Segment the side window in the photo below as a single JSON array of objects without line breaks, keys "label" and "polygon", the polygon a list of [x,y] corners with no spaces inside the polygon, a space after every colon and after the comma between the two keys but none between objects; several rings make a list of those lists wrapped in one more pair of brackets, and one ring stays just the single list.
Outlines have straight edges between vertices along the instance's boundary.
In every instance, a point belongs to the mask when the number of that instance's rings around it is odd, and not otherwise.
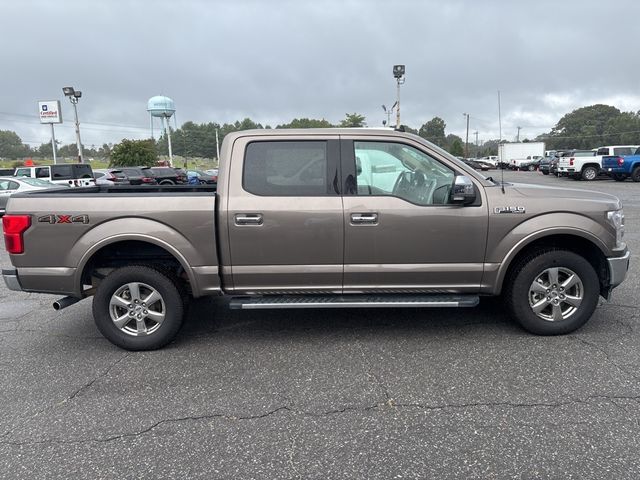
[{"label": "side window", "polygon": [[617,155],[621,156],[626,155],[632,155],[635,148],[631,147],[620,147],[618,148],[614,148],[614,152],[613,155]]},{"label": "side window", "polygon": [[18,189],[20,185],[16,182],[10,181],[8,185],[8,190],[12,190],[10,191],[16,190]]},{"label": "side window", "polygon": [[357,195],[370,195],[395,196],[418,205],[441,205],[449,203],[449,196],[456,172],[425,153],[410,146],[398,143],[354,141],[356,164]]},{"label": "side window", "polygon": [[1,180],[0,183],[0,191],[6,191],[8,190],[9,182],[8,180]]},{"label": "side window", "polygon": [[73,172],[72,165],[57,165],[52,168],[51,177],[56,180],[65,180],[73,178]]},{"label": "side window", "polygon": [[329,167],[327,141],[265,141],[249,143],[246,148],[243,169],[243,188],[250,193],[265,196],[319,196],[331,194],[335,194],[328,179],[328,171]]},{"label": "side window", "polygon": [[30,177],[31,175],[31,170],[28,168],[20,168],[16,170],[15,175],[15,176],[20,177]]},{"label": "side window", "polygon": [[609,148],[607,147],[602,147],[597,150],[596,155],[601,156],[605,156],[609,155]]},{"label": "side window", "polygon": [[36,178],[49,178],[49,169],[50,168],[46,167],[35,168],[35,174]]}]

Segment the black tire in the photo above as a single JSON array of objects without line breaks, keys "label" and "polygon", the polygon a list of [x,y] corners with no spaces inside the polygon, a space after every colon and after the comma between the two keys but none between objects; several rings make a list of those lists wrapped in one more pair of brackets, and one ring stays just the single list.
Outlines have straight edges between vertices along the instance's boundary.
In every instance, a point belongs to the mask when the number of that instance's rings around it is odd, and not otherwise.
[{"label": "black tire", "polygon": [[[505,297],[508,308],[512,316],[525,330],[538,335],[557,335],[569,333],[583,326],[592,315],[597,305],[600,290],[598,277],[594,269],[586,259],[570,251],[553,249],[534,253],[522,259],[510,269],[510,274],[505,280]],[[553,269],[558,269],[558,283],[556,288],[535,281],[545,277],[545,273]],[[567,271],[575,274],[581,283],[561,289],[562,284],[570,284],[565,279],[569,278]],[[569,295],[583,299],[577,307],[570,304]],[[533,311],[533,305],[546,305],[538,314]],[[558,319],[547,318],[554,316],[559,307]],[[539,288],[545,293],[532,293]]]},{"label": "black tire", "polygon": [[582,169],[581,176],[582,180],[589,181],[595,180],[597,177],[599,172],[597,168],[593,166],[587,166]]},{"label": "black tire", "polygon": [[622,182],[626,180],[627,176],[626,174],[613,174],[612,177],[615,181]]},{"label": "black tire", "polygon": [[545,170],[542,170],[543,175],[549,175],[550,172]]},{"label": "black tire", "polygon": [[638,167],[635,167],[631,174],[631,177],[632,181],[636,182],[640,182],[640,166],[636,166]]},{"label": "black tire", "polygon": [[161,185],[175,185],[175,183],[173,181],[169,180],[164,180],[158,183]]},{"label": "black tire", "polygon": [[536,166],[534,165],[529,165],[527,168],[528,171],[534,171],[536,170]]},{"label": "black tire", "polygon": [[[154,350],[162,347],[174,339],[182,326],[184,314],[184,299],[176,279],[154,268],[143,266],[130,266],[117,269],[108,275],[99,285],[93,300],[93,313],[95,324],[102,334],[112,343],[121,348],[134,351],[143,350]],[[133,332],[133,324],[138,325],[134,314],[130,320],[125,314],[129,311],[126,306],[120,305],[111,306],[111,301],[117,293],[123,289],[122,296],[118,295],[120,299],[124,297],[134,298],[132,292],[126,287],[131,284],[140,284],[139,297],[143,300],[143,292],[150,292],[154,290],[160,295],[160,299],[148,305],[141,303],[133,308],[149,308],[139,312],[143,316],[140,325],[145,324],[144,334],[136,337]],[[112,317],[112,313],[128,322],[119,328]],[[163,314],[162,322],[156,322],[150,314],[147,318],[146,313],[151,313],[155,315]],[[148,324],[150,332],[146,334]]]}]

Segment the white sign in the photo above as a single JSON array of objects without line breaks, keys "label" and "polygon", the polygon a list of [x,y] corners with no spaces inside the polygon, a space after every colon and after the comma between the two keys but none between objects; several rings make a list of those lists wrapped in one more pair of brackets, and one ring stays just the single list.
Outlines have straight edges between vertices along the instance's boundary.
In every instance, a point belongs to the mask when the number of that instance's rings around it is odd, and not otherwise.
[{"label": "white sign", "polygon": [[44,101],[38,102],[39,109],[40,123],[47,123],[51,124],[56,123],[62,123],[62,116],[60,106],[60,102],[56,100],[57,101]]}]

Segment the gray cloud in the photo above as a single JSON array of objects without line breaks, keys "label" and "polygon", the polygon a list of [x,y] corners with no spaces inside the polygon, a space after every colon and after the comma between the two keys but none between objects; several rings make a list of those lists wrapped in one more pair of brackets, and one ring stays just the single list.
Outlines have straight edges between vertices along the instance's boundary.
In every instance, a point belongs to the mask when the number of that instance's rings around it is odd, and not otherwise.
[{"label": "gray cloud", "polygon": [[[61,86],[72,85],[84,92],[79,107],[85,145],[149,136],[146,99],[162,92],[176,101],[178,125],[186,120],[228,122],[247,117],[264,124],[276,125],[298,117],[326,118],[337,123],[347,111],[365,114],[369,125],[379,125],[384,117],[380,104],[393,104],[396,86],[390,70],[394,63],[407,64],[406,84],[402,88],[402,122],[417,127],[437,114],[447,122],[447,132],[464,133],[464,112],[471,114],[471,128],[482,140],[498,137],[497,90],[502,91],[503,135],[511,139],[520,125],[524,136],[532,137],[551,128],[561,116],[578,107],[602,101],[626,110],[640,110],[640,96],[637,92],[638,67],[632,55],[637,42],[633,26],[640,11],[638,1],[620,0],[606,3],[592,0],[538,1],[388,1],[370,0],[284,1],[72,1],[1,0],[0,25],[3,42],[0,82],[0,129],[16,130],[27,142],[47,142],[49,129],[36,123],[36,101],[62,98]],[[59,138],[66,143],[73,142],[72,111],[67,101],[63,105],[65,124],[57,128]]]}]

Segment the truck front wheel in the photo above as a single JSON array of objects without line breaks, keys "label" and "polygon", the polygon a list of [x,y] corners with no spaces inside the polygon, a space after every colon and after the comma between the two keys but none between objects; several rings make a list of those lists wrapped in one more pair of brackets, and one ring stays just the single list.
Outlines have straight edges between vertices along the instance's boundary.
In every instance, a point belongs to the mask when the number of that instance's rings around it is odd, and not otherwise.
[{"label": "truck front wheel", "polygon": [[506,290],[505,295],[508,307],[514,317],[523,328],[532,333],[542,335],[554,335],[570,333],[585,324],[592,315],[597,305],[599,294],[599,281],[595,270],[587,260],[573,252],[562,250],[548,250],[527,256],[513,266],[512,273],[506,280]]},{"label": "truck front wheel", "polygon": [[96,326],[109,341],[119,347],[128,350],[152,350],[162,347],[175,338],[183,322],[184,303],[176,280],[159,270],[145,266],[130,266],[117,269],[107,276],[98,286],[93,301],[93,315]]},{"label": "truck front wheel", "polygon": [[634,168],[631,175],[631,179],[635,182],[640,182],[640,166],[638,166]]}]

